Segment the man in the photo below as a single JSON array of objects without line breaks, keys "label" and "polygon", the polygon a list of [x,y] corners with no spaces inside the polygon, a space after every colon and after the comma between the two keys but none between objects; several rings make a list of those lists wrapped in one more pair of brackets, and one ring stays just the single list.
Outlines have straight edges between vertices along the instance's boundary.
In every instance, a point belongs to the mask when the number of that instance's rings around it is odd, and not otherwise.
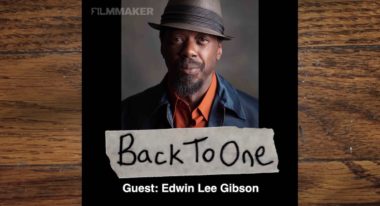
[{"label": "man", "polygon": [[236,89],[221,76],[215,72],[216,66],[222,55],[222,41],[232,39],[224,34],[224,28],[222,20],[220,0],[169,0],[161,19],[161,24],[148,23],[152,28],[160,30],[161,53],[165,61],[168,71],[161,83],[140,93],[125,99],[122,104],[122,129],[148,129],[171,128],[227,126],[248,127],[258,127],[258,103],[256,99]]}]

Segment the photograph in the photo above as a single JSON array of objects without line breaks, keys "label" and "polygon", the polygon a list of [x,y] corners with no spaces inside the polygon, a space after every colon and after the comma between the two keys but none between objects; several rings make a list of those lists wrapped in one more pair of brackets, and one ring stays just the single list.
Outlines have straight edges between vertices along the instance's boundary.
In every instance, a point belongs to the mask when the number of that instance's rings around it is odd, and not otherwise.
[{"label": "photograph", "polygon": [[[271,203],[273,195],[277,195],[286,190],[288,194],[284,200],[290,204],[296,201],[297,138],[296,115],[297,60],[296,51],[296,3],[288,4],[291,10],[283,10],[287,17],[273,22],[269,18],[273,13],[270,5],[256,0],[241,0],[235,1],[219,0],[124,0],[120,4],[100,3],[89,7],[84,42],[86,46],[85,58],[84,123],[84,196],[88,203],[103,201],[126,201],[132,199],[142,201],[154,195],[176,197],[212,198],[211,192],[221,197],[227,193],[234,199]],[[282,29],[281,35],[268,29]],[[287,94],[286,99],[278,94]]]},{"label": "photograph", "polygon": [[229,126],[259,128],[259,112],[258,93],[259,89],[258,46],[258,0],[221,1],[217,0],[204,1],[176,0],[163,1],[143,0],[123,0],[122,5],[123,10],[137,11],[132,15],[122,15],[122,84],[122,129],[147,129],[212,127]]}]

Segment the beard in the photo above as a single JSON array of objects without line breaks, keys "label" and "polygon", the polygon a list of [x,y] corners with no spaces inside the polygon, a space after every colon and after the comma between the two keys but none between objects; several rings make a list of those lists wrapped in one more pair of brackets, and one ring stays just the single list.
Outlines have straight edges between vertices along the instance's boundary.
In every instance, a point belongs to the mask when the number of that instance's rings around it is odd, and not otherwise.
[{"label": "beard", "polygon": [[202,63],[189,58],[185,58],[185,59],[180,60],[176,66],[173,77],[171,82],[174,89],[179,96],[182,97],[188,96],[194,94],[201,89],[202,86],[204,82],[202,79],[196,79],[196,76],[190,74],[186,74],[181,71],[184,68],[198,67],[199,68],[201,73],[204,71],[205,65]]},{"label": "beard", "polygon": [[176,91],[177,95],[181,96],[179,97],[184,97],[195,94],[198,90],[199,91],[203,84],[203,80],[195,80],[193,79],[195,78],[190,75],[184,75],[177,77],[173,83],[174,90]]}]

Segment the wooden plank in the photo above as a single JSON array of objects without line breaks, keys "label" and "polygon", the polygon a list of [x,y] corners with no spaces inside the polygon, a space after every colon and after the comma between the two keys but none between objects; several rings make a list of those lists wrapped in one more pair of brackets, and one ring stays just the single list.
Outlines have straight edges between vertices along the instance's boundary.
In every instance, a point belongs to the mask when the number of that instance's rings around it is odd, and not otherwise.
[{"label": "wooden plank", "polygon": [[380,205],[380,161],[350,161],[338,162],[340,161],[322,162],[318,161],[314,162],[303,162],[305,161],[299,163],[299,201],[300,205],[319,205],[323,206],[332,205]]},{"label": "wooden plank", "polygon": [[380,1],[376,0],[324,0],[320,1],[310,0],[299,0],[299,43],[301,47],[310,46],[326,46],[349,45],[380,45]]},{"label": "wooden plank", "polygon": [[67,0],[63,1],[51,0],[36,0],[32,1],[24,0],[19,0],[15,1],[0,1],[0,11],[2,14],[0,20],[0,53],[50,52],[55,51],[81,51],[81,1],[75,0]]},{"label": "wooden plank", "polygon": [[68,163],[81,163],[81,53],[49,54],[4,55],[0,55],[1,76],[0,81],[0,120],[0,136],[1,140],[0,149],[0,164],[35,164]]},{"label": "wooden plank", "polygon": [[0,68],[1,72],[0,77],[0,100],[16,100],[34,102],[43,102],[50,106],[57,105],[65,105],[68,107],[77,107],[81,97],[81,52],[73,52],[71,53],[60,53],[50,54],[44,53],[38,54],[4,55],[0,55]]},{"label": "wooden plank", "polygon": [[21,0],[13,1],[0,1],[0,53],[0,152],[0,205],[81,205],[81,59],[81,1],[75,0],[37,0],[33,1]]},{"label": "wooden plank", "polygon": [[365,206],[380,205],[380,132],[378,131],[380,119],[380,71],[378,67],[380,63],[380,2],[375,0],[323,0],[319,1],[307,0],[300,0],[299,5],[299,150],[299,199],[300,205],[317,205],[321,206],[336,205],[358,205]]},{"label": "wooden plank", "polygon": [[25,206],[34,205],[57,205],[61,206],[66,205],[81,205],[81,165],[38,165],[16,166],[0,166],[0,205],[21,205]]},{"label": "wooden plank", "polygon": [[380,159],[380,132],[379,128],[380,122],[380,70],[377,68],[380,63],[380,46],[363,46],[359,47],[330,47],[304,48],[299,50],[299,156],[300,160],[307,159]]}]

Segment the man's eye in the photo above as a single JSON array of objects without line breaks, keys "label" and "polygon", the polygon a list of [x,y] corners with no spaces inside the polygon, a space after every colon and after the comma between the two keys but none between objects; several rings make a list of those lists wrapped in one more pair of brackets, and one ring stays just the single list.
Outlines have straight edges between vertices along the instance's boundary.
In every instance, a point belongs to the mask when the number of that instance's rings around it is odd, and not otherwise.
[{"label": "man's eye", "polygon": [[173,43],[178,44],[182,43],[183,42],[182,38],[178,37],[173,37],[172,40]]},{"label": "man's eye", "polygon": [[210,40],[206,37],[200,37],[198,41],[202,44],[207,44],[209,41]]}]

